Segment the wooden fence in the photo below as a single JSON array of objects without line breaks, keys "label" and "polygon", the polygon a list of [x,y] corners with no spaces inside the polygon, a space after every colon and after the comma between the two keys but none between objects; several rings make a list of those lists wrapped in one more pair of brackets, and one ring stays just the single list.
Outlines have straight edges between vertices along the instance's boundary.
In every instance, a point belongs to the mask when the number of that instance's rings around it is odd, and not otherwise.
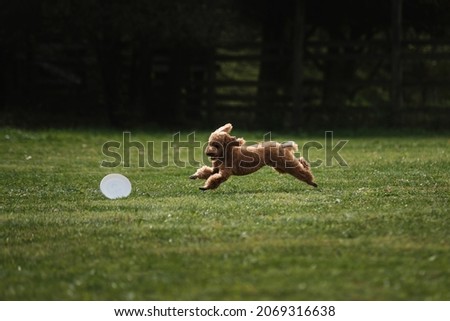
[{"label": "wooden fence", "polygon": [[298,0],[291,23],[288,40],[270,43],[259,40],[249,43],[211,44],[203,48],[190,44],[176,46],[148,43],[143,39],[129,37],[80,39],[68,42],[61,29],[48,28],[16,46],[0,52],[5,63],[1,73],[0,104],[3,124],[18,119],[26,123],[43,122],[64,124],[70,120],[87,125],[100,123],[126,125],[143,124],[203,126],[209,128],[210,124],[231,121],[248,128],[294,128],[303,127],[318,128],[340,126],[419,126],[435,128],[446,128],[450,122],[450,42],[447,25],[440,26],[439,33],[403,30],[402,0],[391,0],[390,22],[383,22],[380,32],[361,39],[348,37],[339,40],[323,27],[309,25],[306,20],[305,1]]},{"label": "wooden fence", "polygon": [[[389,123],[394,126],[419,126],[445,128],[450,121],[450,39],[403,39],[394,54],[391,41],[386,38],[372,41],[332,41],[306,40],[303,45],[301,64],[295,68],[295,48],[285,44],[240,43],[223,45],[217,48],[204,51],[201,55],[189,54],[181,64],[175,60],[184,54],[172,56],[164,49],[152,51],[147,67],[140,78],[130,72],[133,65],[133,54],[125,45],[120,56],[122,60],[117,89],[125,99],[119,112],[132,119],[129,124],[144,122],[148,119],[154,119],[161,110],[166,111],[165,118],[177,119],[179,123],[198,125],[234,121],[247,128],[266,127],[280,127],[284,128],[338,126],[380,126]],[[33,75],[27,68],[18,66],[12,80],[20,89],[28,86],[36,92],[27,96],[20,92],[21,97],[32,98],[49,111],[48,118],[57,117],[63,107],[62,117],[77,117],[94,120],[105,119],[108,107],[98,108],[94,104],[103,101],[106,94],[102,88],[102,76],[95,55],[83,45],[68,46],[43,42],[35,51]],[[130,85],[142,81],[139,85],[140,92],[133,89]],[[300,72],[300,77],[296,76],[295,71]]]},{"label": "wooden fence", "polygon": [[[315,122],[346,126],[357,125],[398,125],[444,127],[450,122],[450,77],[446,76],[450,69],[450,39],[448,40],[402,40],[399,57],[392,58],[389,41],[353,42],[330,42],[310,41],[305,43],[302,70],[300,97],[295,98],[296,93],[293,88],[292,64],[291,49],[274,44],[280,54],[261,55],[261,44],[243,44],[226,46],[216,49],[209,62],[202,65],[194,65],[193,70],[203,72],[204,77],[191,87],[199,86],[203,89],[195,93],[197,99],[189,99],[190,91],[186,90],[184,103],[193,102],[204,112],[206,118],[217,122],[221,119],[235,118],[251,128],[253,122],[258,122],[266,112],[268,118],[280,120],[285,127],[293,127]],[[262,64],[268,62],[280,70],[273,80],[261,79],[259,72]],[[352,73],[333,75],[324,71],[327,67],[332,68],[351,68]]]}]

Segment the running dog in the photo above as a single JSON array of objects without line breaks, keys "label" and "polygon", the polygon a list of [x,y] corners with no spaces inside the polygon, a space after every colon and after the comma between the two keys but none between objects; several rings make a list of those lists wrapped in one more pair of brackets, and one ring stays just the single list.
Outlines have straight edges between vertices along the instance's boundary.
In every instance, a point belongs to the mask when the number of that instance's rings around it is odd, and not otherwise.
[{"label": "running dog", "polygon": [[205,152],[212,162],[212,167],[204,166],[198,169],[194,174],[189,177],[192,179],[205,179],[206,181],[201,190],[215,189],[232,175],[245,175],[250,174],[258,170],[265,165],[272,167],[278,172],[283,174],[287,173],[312,186],[317,187],[309,165],[303,157],[296,158],[294,152],[298,150],[298,146],[292,141],[281,143],[271,141],[247,146],[244,139],[231,136],[232,125],[229,123],[214,131],[210,136],[208,142]]}]

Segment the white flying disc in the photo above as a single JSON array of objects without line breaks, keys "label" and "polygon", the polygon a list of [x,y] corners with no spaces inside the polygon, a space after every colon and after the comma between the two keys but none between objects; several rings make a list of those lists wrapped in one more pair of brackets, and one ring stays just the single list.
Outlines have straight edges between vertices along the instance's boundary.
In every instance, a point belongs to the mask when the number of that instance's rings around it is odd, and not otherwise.
[{"label": "white flying disc", "polygon": [[100,190],[106,197],[110,199],[114,199],[126,197],[131,193],[131,183],[128,178],[123,175],[119,174],[108,174],[101,180],[100,185]]}]

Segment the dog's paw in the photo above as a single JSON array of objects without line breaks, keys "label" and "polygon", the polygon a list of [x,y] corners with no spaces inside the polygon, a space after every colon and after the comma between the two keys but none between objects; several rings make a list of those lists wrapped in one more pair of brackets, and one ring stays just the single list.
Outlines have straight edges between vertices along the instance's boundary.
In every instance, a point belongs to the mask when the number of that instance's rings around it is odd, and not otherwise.
[{"label": "dog's paw", "polygon": [[198,175],[196,174],[192,174],[194,175],[189,176],[189,179],[197,179],[198,177]]},{"label": "dog's paw", "polygon": [[204,187],[199,187],[199,190],[204,191],[208,190],[208,188]]}]

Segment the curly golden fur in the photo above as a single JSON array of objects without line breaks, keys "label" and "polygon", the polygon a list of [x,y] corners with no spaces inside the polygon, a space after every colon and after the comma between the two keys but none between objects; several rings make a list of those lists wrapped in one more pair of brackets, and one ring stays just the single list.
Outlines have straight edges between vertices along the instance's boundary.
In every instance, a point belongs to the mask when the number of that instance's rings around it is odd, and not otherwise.
[{"label": "curly golden fur", "polygon": [[245,145],[245,140],[231,135],[232,125],[228,123],[215,131],[210,135],[205,152],[208,157],[212,160],[212,167],[204,166],[198,169],[194,174],[189,177],[192,179],[205,179],[206,181],[201,190],[215,189],[232,175],[245,175],[250,174],[258,170],[265,165],[272,167],[280,173],[287,173],[310,185],[317,187],[309,165],[302,157],[296,158],[293,152],[297,151],[297,145],[292,141],[283,143],[273,142],[265,142],[254,145]]}]

